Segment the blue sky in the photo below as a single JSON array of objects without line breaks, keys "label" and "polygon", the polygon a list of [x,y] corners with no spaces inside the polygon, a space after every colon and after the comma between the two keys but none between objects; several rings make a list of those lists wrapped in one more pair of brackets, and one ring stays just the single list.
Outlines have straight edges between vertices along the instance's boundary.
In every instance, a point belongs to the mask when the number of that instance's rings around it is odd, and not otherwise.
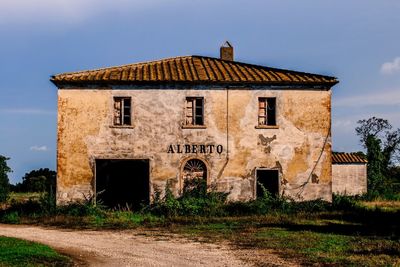
[{"label": "blue sky", "polygon": [[234,0],[150,0],[144,1],[126,0],[0,0],[0,154],[10,157],[9,165],[14,171],[10,176],[12,182],[18,182],[25,172],[41,167],[56,168],[56,125],[57,89],[48,81],[51,74],[131,63],[168,57],[194,54],[218,57],[219,46],[227,39],[235,46],[235,60],[269,66],[336,76],[341,82],[333,88],[333,149],[343,151],[356,151],[361,149],[354,131],[357,120],[375,115],[388,119],[396,127],[400,127],[400,0],[339,0],[333,1],[299,0]]}]

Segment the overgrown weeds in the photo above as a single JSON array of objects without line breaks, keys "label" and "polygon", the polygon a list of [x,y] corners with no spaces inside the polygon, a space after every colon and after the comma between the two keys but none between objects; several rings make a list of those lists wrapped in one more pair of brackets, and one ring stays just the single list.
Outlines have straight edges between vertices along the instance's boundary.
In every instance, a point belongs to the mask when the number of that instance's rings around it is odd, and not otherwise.
[{"label": "overgrown weeds", "polygon": [[205,179],[193,178],[195,179],[185,180],[185,181],[181,196],[177,197],[174,196],[168,183],[165,189],[164,197],[161,197],[161,190],[156,190],[154,199],[152,204],[142,210],[142,212],[146,212],[160,216],[172,217],[177,216],[223,216],[227,214],[224,208],[226,204],[227,193],[219,192],[212,189],[208,189]]},{"label": "overgrown weeds", "polygon": [[[378,214],[382,211],[377,207],[373,208],[360,204],[364,197],[353,197],[334,194],[332,204],[321,199],[309,201],[297,202],[286,196],[273,196],[263,187],[263,196],[254,200],[237,202],[227,201],[227,193],[218,192],[212,187],[208,187],[203,179],[186,180],[180,196],[175,197],[168,183],[164,192],[156,190],[151,204],[133,212],[129,209],[122,208],[109,210],[101,203],[94,204],[92,197],[80,202],[74,202],[67,205],[56,206],[55,195],[51,192],[43,194],[38,198],[31,198],[24,202],[11,202],[10,207],[0,212],[0,222],[13,223],[20,223],[19,217],[38,219],[43,218],[80,217],[90,218],[94,225],[103,225],[109,223],[116,225],[120,219],[126,226],[126,222],[168,221],[172,218],[183,217],[226,217],[249,216],[261,216],[271,214],[283,214],[291,215],[304,214],[342,212],[343,216],[361,218],[372,216],[371,214]],[[142,216],[143,221],[136,216]],[[161,218],[155,221],[156,217]],[[136,214],[135,216],[128,214]]]},{"label": "overgrown weeds", "polygon": [[270,213],[278,213],[291,214],[301,212],[318,212],[342,209],[354,208],[356,202],[350,197],[340,196],[336,196],[332,204],[321,199],[309,201],[297,202],[287,196],[273,196],[269,191],[262,187],[263,192],[263,196],[254,200],[246,201],[227,201],[227,193],[218,192],[212,187],[208,189],[204,179],[193,179],[186,180],[183,188],[182,193],[179,197],[175,197],[167,183],[164,194],[159,190],[155,191],[153,203],[142,210],[159,216],[171,217],[182,216],[205,216],[210,217],[264,215]]}]

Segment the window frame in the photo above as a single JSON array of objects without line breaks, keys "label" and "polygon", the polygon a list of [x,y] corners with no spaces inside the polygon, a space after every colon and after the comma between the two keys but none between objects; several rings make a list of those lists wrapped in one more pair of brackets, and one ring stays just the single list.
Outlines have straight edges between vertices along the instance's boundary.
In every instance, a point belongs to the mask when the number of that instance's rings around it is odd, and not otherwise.
[{"label": "window frame", "polygon": [[[131,127],[133,126],[132,121],[132,98],[127,96],[114,96],[113,99],[113,112],[112,125],[115,127]],[[119,111],[118,120],[119,118],[120,123],[117,122],[117,119],[116,112]],[[126,114],[126,109],[129,108],[129,114]],[[120,105],[118,109],[116,105],[119,101]],[[126,103],[130,103],[127,106]]]},{"label": "window frame", "polygon": [[[278,124],[277,123],[277,98],[275,97],[258,97],[257,116],[257,124],[255,128],[262,129],[274,129],[279,128]],[[268,118],[271,116],[268,112],[268,106],[273,104],[273,110],[270,111],[273,112],[273,120],[274,124],[269,124],[270,119]],[[261,123],[263,119],[264,123]],[[262,103],[264,104],[262,107]]]},{"label": "window frame", "polygon": [[[185,97],[184,121],[182,125],[182,128],[195,128],[199,129],[206,128],[205,123],[205,98],[202,96],[188,96],[190,97]],[[201,107],[201,114],[198,113],[198,108]],[[199,99],[201,101],[201,105],[199,107],[198,103]],[[201,123],[198,122],[197,119],[201,120]],[[190,107],[189,103],[191,103]]]}]

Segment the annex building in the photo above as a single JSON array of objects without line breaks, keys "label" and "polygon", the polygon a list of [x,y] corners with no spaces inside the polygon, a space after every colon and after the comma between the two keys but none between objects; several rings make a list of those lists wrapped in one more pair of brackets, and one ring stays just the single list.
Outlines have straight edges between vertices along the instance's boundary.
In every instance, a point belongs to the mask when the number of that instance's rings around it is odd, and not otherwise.
[{"label": "annex building", "polygon": [[95,195],[108,205],[134,205],[149,202],[156,188],[163,189],[168,184],[175,194],[179,194],[185,180],[195,177],[205,179],[209,185],[221,191],[229,192],[229,200],[246,200],[253,199],[262,194],[261,185],[274,194],[284,194],[298,200],[322,199],[331,200],[332,194],[331,121],[331,88],[339,82],[335,77],[267,67],[234,61],[233,47],[228,42],[220,49],[220,58],[200,56],[185,56],[99,69],[59,74],[50,79],[58,88],[57,200],[59,204],[82,199]]},{"label": "annex building", "polygon": [[332,152],[332,193],[336,194],[345,195],[361,195],[367,193],[367,165],[368,161],[357,153]]}]

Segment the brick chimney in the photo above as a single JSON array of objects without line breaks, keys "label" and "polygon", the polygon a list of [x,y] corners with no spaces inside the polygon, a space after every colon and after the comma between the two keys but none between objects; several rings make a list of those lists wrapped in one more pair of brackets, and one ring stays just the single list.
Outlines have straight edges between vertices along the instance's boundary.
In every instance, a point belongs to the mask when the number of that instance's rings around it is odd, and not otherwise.
[{"label": "brick chimney", "polygon": [[234,54],[233,47],[227,40],[220,48],[220,59],[229,61],[233,61],[234,59]]}]

